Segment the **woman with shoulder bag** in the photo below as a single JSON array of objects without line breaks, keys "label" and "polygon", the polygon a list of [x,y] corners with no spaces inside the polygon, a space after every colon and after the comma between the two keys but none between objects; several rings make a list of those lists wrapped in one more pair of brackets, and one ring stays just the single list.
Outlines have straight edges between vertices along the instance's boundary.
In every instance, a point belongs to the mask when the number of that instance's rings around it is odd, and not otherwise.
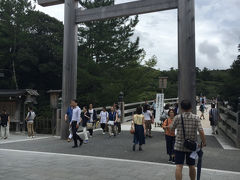
[{"label": "woman with shoulder bag", "polygon": [[169,155],[169,159],[168,162],[176,163],[175,162],[174,148],[175,140],[175,130],[171,130],[169,127],[172,123],[175,116],[175,113],[173,109],[170,109],[168,112],[168,114],[169,118],[168,118],[164,121],[163,126],[162,126],[165,131],[166,146],[167,150],[167,154]]},{"label": "woman with shoulder bag", "polygon": [[133,120],[132,125],[134,128],[134,135],[133,144],[134,142],[133,147],[133,151],[135,151],[137,143],[138,145],[139,143],[139,151],[142,151],[142,145],[145,144],[145,138],[146,132],[144,116],[142,113],[142,109],[139,105],[136,110],[136,114],[133,116]]},{"label": "woman with shoulder bag", "polygon": [[116,136],[116,125],[115,127],[117,119],[117,114],[114,109],[114,107],[111,107],[111,110],[108,115],[109,115],[108,118],[108,125],[109,137],[114,136],[112,135]]},{"label": "woman with shoulder bag", "polygon": [[95,110],[94,108],[93,110],[93,106],[91,103],[89,106],[88,112],[90,116],[90,119],[87,125],[87,127],[91,138],[93,135],[93,127],[97,120],[97,114]]}]

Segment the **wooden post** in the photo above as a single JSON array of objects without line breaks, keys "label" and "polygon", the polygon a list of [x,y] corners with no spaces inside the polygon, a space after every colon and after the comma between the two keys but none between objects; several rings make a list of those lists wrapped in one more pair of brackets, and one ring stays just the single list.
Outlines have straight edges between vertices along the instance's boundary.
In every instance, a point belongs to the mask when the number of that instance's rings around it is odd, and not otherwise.
[{"label": "wooden post", "polygon": [[179,102],[180,102],[185,99],[190,100],[192,104],[192,108],[193,113],[196,113],[196,86],[195,59],[195,19],[194,4],[194,0],[178,0],[178,67],[179,73],[178,86]]},{"label": "wooden post", "polygon": [[64,16],[64,41],[63,62],[63,70],[62,91],[62,101],[61,122],[61,139],[65,139],[68,137],[69,131],[68,132],[69,127],[68,123],[66,123],[64,119],[64,115],[66,112],[67,108],[70,104],[71,99],[75,99],[76,97],[77,83],[77,25],[75,22],[75,11],[78,6],[78,2],[74,0],[67,0],[69,1],[65,1],[64,10],[65,11]]},{"label": "wooden post", "polygon": [[57,120],[56,125],[56,136],[60,136],[61,132],[61,109],[57,109],[56,120]]},{"label": "wooden post", "polygon": [[120,119],[121,123],[124,123],[125,113],[124,115],[125,107],[125,103],[123,102],[119,102],[120,106],[121,114],[121,118]]}]

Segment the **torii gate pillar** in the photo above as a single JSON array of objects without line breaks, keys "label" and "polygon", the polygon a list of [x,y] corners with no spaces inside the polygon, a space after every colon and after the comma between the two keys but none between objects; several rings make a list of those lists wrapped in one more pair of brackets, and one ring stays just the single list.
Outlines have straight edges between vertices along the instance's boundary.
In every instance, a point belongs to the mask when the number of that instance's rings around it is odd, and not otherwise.
[{"label": "torii gate pillar", "polygon": [[178,74],[179,72],[178,79],[178,91],[179,101],[180,103],[183,99],[191,101],[192,107],[192,112],[196,114],[196,76],[195,53],[195,23],[194,0],[178,0]]},{"label": "torii gate pillar", "polygon": [[70,103],[71,99],[76,99],[77,85],[77,25],[75,22],[75,10],[76,10],[78,6],[78,2],[75,0],[66,0],[64,4],[64,31],[63,64],[62,86],[62,91],[61,124],[61,139],[66,139],[69,133],[68,128],[69,130],[68,125],[64,120],[64,115],[66,110]]}]

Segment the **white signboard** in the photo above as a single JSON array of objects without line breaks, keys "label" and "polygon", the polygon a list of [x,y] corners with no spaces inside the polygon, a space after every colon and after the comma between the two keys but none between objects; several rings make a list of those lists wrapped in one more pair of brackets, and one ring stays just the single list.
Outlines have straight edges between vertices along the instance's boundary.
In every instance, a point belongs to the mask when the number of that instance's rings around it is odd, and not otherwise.
[{"label": "white signboard", "polygon": [[160,118],[163,111],[164,105],[164,94],[157,94],[156,97],[156,112],[155,121],[156,123],[160,123]]}]

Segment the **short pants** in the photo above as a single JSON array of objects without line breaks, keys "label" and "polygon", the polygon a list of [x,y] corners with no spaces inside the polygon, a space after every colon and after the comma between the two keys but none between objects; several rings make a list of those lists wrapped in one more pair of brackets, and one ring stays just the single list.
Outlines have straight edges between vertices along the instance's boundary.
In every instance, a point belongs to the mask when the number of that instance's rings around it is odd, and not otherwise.
[{"label": "short pants", "polygon": [[189,166],[194,166],[195,164],[195,159],[193,159],[190,157],[191,153],[192,152],[184,152],[175,150],[175,164],[178,165],[182,165],[184,164],[185,156],[186,158],[186,164]]}]

